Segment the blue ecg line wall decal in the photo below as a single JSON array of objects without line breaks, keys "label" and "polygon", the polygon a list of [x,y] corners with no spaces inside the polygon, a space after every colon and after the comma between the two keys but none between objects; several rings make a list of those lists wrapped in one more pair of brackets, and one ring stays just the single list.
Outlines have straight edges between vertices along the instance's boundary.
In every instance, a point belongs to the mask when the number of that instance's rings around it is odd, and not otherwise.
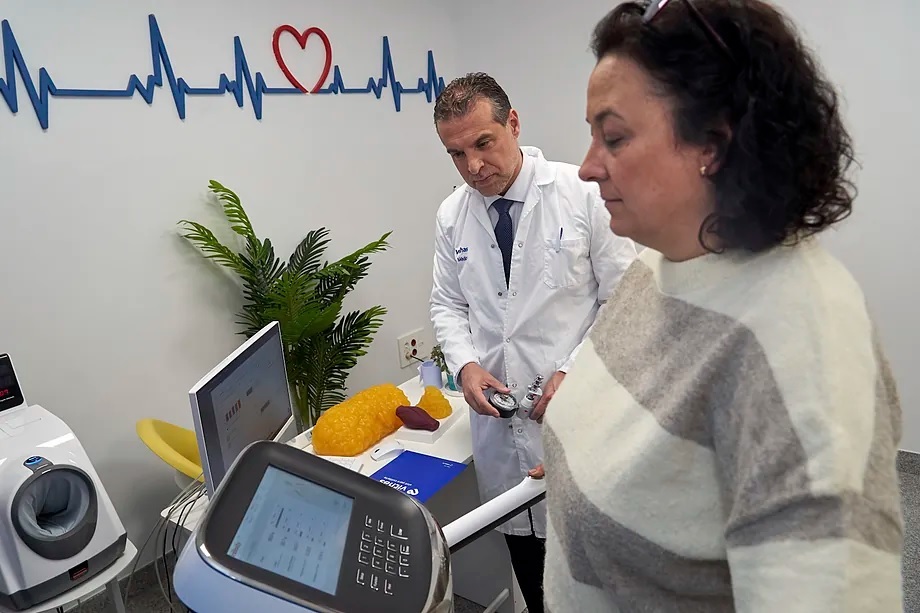
[{"label": "blue ecg line wall decal", "polygon": [[[8,20],[0,21],[0,40],[2,40],[5,78],[0,78],[0,94],[13,114],[19,113],[17,70],[39,123],[47,131],[49,124],[49,98],[133,98],[136,94],[152,105],[156,89],[168,85],[180,119],[186,119],[186,100],[188,96],[221,96],[231,93],[240,109],[244,106],[246,93],[250,99],[255,117],[262,119],[264,97],[275,95],[306,95],[303,89],[296,87],[268,87],[261,72],[250,70],[240,36],[234,36],[234,66],[233,79],[225,73],[220,74],[217,87],[193,87],[175,73],[155,15],[148,16],[149,24],[152,71],[143,78],[135,74],[130,76],[125,87],[118,89],[94,89],[64,88],[57,86],[45,66],[39,69],[36,84]],[[322,94],[372,94],[379,100],[387,88],[391,89],[396,112],[401,111],[402,95],[423,93],[430,104],[445,87],[443,78],[438,76],[432,51],[428,50],[427,75],[418,79],[416,87],[405,87],[397,78],[388,38],[384,35],[382,46],[382,66],[380,77],[369,77],[364,87],[346,87],[339,65],[334,65],[332,79],[328,86],[315,88],[309,95]]]}]

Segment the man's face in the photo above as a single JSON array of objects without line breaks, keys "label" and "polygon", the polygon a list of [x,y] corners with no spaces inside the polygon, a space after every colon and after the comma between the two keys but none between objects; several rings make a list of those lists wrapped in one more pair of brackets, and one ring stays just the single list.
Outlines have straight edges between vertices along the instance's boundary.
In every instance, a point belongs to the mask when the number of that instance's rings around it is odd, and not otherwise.
[{"label": "man's face", "polygon": [[436,128],[441,140],[465,182],[485,196],[503,195],[518,175],[522,162],[522,155],[518,142],[520,124],[516,111],[512,109],[505,126],[495,121],[491,102],[486,99],[477,100],[466,115],[437,123]]}]

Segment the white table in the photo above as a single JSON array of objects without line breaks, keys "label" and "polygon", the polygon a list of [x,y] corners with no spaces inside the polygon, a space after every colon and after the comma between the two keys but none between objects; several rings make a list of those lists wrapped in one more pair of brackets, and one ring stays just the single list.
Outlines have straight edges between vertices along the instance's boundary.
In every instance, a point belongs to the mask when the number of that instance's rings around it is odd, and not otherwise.
[{"label": "white table", "polygon": [[[37,613],[51,611],[91,595],[104,586],[108,593],[110,602],[117,613],[125,613],[126,611],[119,583],[118,575],[130,565],[137,554],[137,549],[130,539],[126,543],[125,552],[106,569],[77,587],[55,598],[19,613]],[[0,607],[0,613],[14,613],[1,607]]]},{"label": "white table", "polygon": [[[462,396],[456,397],[444,394],[456,415],[449,427],[434,443],[399,440],[406,449],[442,458],[447,460],[469,464],[472,460],[472,449],[470,429],[470,422],[468,416],[469,407]],[[184,508],[182,527],[190,532],[195,530],[208,505],[209,499],[203,495],[190,508],[184,504],[177,504],[175,508],[167,507],[161,511],[161,517],[177,524],[180,511]],[[373,447],[396,440],[396,434],[392,433],[363,453],[355,457],[356,465],[362,465],[358,472],[369,476],[392,461],[393,457],[378,461],[372,459],[370,454]],[[399,386],[406,394],[410,403],[416,403],[421,397],[423,389],[416,378]],[[287,443],[309,453],[313,453],[312,445],[308,442],[309,437],[305,432]]]},{"label": "white table", "polygon": [[[482,606],[487,606],[503,588],[513,595],[499,610],[503,613],[520,613],[525,607],[519,588],[514,578],[504,539],[500,534],[494,532],[479,539],[452,557],[454,592]],[[464,398],[444,393],[457,417],[451,421],[448,429],[433,443],[398,440],[406,449],[469,465],[473,458],[469,413],[470,409]],[[474,470],[466,470],[435,494],[425,505],[443,526],[481,504]],[[189,510],[187,505],[177,505],[175,509],[168,507],[161,512],[161,517],[178,524],[179,511],[185,506],[181,527],[190,532],[194,531],[207,507],[207,496],[201,496]],[[358,472],[369,476],[388,464],[393,458],[377,461],[373,460],[370,455],[372,448],[398,439],[394,432],[355,458],[356,466],[361,465]],[[416,377],[398,386],[405,392],[410,403],[417,403],[425,390]],[[312,453],[309,435],[305,433],[290,440],[288,444]]]}]

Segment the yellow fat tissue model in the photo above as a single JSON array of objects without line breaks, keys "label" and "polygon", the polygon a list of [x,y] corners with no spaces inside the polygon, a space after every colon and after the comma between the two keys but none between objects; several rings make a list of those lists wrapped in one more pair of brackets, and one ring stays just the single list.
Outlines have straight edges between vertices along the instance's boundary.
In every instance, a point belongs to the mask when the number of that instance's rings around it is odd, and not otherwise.
[{"label": "yellow fat tissue model", "polygon": [[[404,392],[393,384],[381,384],[362,391],[327,410],[317,421],[312,434],[313,450],[319,455],[355,456],[365,451],[402,426],[402,422],[395,412],[401,406],[409,406],[410,402]],[[429,386],[425,390],[417,405],[435,419],[443,419],[451,415],[452,410],[449,402],[437,388]]]},{"label": "yellow fat tissue model", "polygon": [[428,386],[416,406],[420,407],[436,420],[444,419],[450,416],[452,412],[452,408],[449,402],[438,388],[432,386]]}]

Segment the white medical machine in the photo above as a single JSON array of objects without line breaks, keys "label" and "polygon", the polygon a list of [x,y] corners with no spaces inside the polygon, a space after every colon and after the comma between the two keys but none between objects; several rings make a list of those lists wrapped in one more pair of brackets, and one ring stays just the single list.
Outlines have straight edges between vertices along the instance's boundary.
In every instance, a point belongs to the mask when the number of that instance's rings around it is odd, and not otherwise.
[{"label": "white medical machine", "polygon": [[245,447],[258,440],[271,440],[290,427],[293,420],[293,408],[287,374],[280,325],[275,320],[248,339],[196,383],[189,392],[189,396],[195,430],[201,458],[207,496],[212,496],[232,463]]},{"label": "white medical machine", "polygon": [[59,418],[40,406],[27,404],[9,354],[0,354],[0,607],[14,611],[26,610],[58,596],[95,576],[116,561],[125,551],[127,538],[126,531],[84,449],[70,428]]},{"label": "white medical machine", "polygon": [[266,441],[250,444],[237,459],[218,488],[196,530],[183,548],[174,573],[175,591],[182,603],[194,613],[256,612],[261,613],[449,613],[454,610],[450,554],[546,497],[544,480],[526,478],[518,486],[442,528],[423,505],[407,495],[356,472],[286,444]]}]

